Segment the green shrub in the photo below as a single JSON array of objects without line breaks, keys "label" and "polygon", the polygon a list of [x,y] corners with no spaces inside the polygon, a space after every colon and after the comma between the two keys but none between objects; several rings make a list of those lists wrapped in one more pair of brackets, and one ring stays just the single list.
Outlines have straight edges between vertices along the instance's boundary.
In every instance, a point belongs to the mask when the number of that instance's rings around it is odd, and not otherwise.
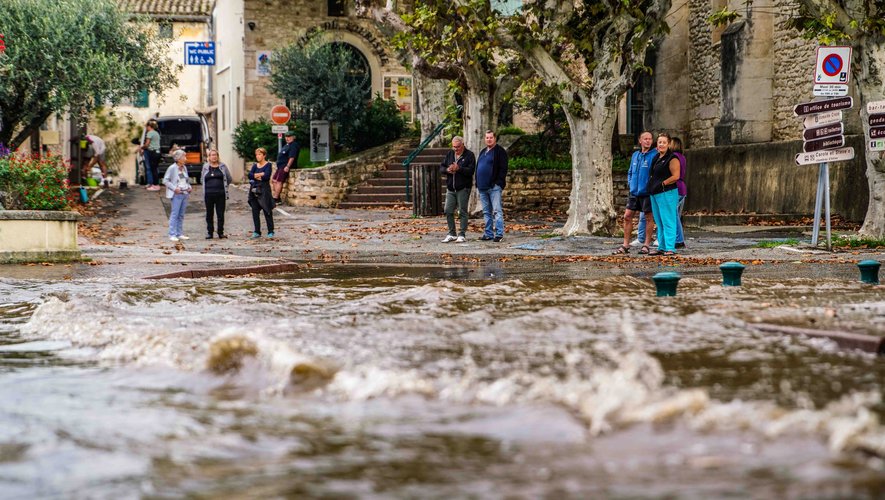
[{"label": "green shrub", "polygon": [[627,173],[629,169],[630,163],[630,159],[622,156],[614,156],[612,163],[612,171],[616,173]]},{"label": "green shrub", "polygon": [[509,158],[508,168],[512,170],[570,170],[572,167],[570,160],[565,160],[549,159],[524,157]]},{"label": "green shrub", "polygon": [[376,96],[353,125],[342,130],[341,142],[353,152],[361,151],[373,147],[378,146],[399,138],[403,136],[406,130],[406,124],[402,117],[395,101],[382,99],[377,93]]},{"label": "green shrub", "polygon": [[520,128],[513,125],[509,125],[511,126],[507,126],[500,128],[497,132],[498,136],[507,135],[515,135],[522,136],[527,134]]},{"label": "green shrub", "polygon": [[11,210],[67,210],[68,169],[59,157],[47,155],[41,157],[27,158],[10,155],[0,159],[0,189],[5,195],[5,208]]},{"label": "green shrub", "polygon": [[[242,158],[248,161],[255,161],[254,151],[261,146],[267,150],[267,160],[275,162],[279,150],[278,145],[279,139],[277,134],[271,131],[272,124],[267,120],[262,118],[254,121],[245,120],[239,123],[233,132],[233,144],[235,152]],[[309,136],[307,120],[295,120],[288,123],[289,129],[296,131],[296,139],[303,152],[307,147]]]}]

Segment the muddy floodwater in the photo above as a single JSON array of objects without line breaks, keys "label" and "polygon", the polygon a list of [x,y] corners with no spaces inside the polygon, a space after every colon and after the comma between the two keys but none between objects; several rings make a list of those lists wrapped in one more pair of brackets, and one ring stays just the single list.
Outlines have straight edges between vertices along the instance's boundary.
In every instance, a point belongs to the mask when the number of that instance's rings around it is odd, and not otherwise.
[{"label": "muddy floodwater", "polygon": [[579,280],[520,278],[469,279],[454,271],[338,266],[289,275],[229,278],[152,280],[92,279],[57,280],[0,279],[0,498],[278,497],[391,498],[882,498],[885,494],[885,360],[871,354],[839,349],[831,341],[760,332],[751,324],[764,323],[885,335],[885,289],[838,278],[804,279],[786,277],[746,279],[742,288],[724,288],[716,278],[685,277],[676,297],[656,298],[650,279],[626,276]]}]

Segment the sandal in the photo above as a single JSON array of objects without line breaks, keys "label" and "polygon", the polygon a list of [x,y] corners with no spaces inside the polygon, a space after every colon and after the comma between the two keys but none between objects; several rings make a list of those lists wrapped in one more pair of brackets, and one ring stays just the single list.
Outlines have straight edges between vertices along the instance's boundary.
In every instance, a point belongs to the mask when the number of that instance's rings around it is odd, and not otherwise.
[{"label": "sandal", "polygon": [[614,255],[624,254],[628,254],[630,249],[630,247],[626,245],[621,245],[619,248],[614,251],[613,252]]},{"label": "sandal", "polygon": [[639,252],[637,253],[642,254],[646,255],[651,253],[648,245],[642,245],[642,246]]},{"label": "sandal", "polygon": [[655,249],[657,250],[652,251],[647,254],[650,256],[675,256],[676,254],[675,252],[671,251],[662,251]]}]

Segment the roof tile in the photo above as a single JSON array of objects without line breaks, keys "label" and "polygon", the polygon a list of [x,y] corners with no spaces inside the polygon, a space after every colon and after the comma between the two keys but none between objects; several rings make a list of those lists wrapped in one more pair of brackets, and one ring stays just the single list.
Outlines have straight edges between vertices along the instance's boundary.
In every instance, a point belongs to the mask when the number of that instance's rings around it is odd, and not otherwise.
[{"label": "roof tile", "polygon": [[165,15],[174,16],[178,15],[197,16],[207,16],[211,15],[214,5],[214,0],[118,0],[121,9],[126,12],[136,14],[156,15],[161,16]]}]

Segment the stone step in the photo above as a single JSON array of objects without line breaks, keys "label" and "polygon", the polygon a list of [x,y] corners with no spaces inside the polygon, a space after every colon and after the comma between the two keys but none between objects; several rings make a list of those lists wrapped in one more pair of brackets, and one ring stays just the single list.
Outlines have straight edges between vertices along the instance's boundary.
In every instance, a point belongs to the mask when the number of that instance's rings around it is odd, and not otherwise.
[{"label": "stone step", "polygon": [[384,202],[389,204],[406,203],[405,192],[401,193],[391,194],[365,194],[355,193],[349,194],[344,201],[351,202]]},{"label": "stone step", "polygon": [[379,172],[379,177],[389,179],[393,178],[397,178],[402,179],[402,182],[405,182],[405,174],[404,170],[400,169],[401,170],[386,170]]},{"label": "stone step", "polygon": [[405,176],[402,177],[393,177],[385,178],[383,177],[373,178],[367,181],[367,186],[382,186],[386,187],[395,186],[405,188]]},{"label": "stone step", "polygon": [[411,203],[403,202],[393,204],[384,202],[354,202],[344,201],[339,203],[337,208],[344,209],[369,209],[374,208],[378,209],[387,208],[411,207]]},{"label": "stone step", "polygon": [[401,185],[382,186],[364,185],[360,185],[354,194],[400,194],[405,195],[405,183]]}]

